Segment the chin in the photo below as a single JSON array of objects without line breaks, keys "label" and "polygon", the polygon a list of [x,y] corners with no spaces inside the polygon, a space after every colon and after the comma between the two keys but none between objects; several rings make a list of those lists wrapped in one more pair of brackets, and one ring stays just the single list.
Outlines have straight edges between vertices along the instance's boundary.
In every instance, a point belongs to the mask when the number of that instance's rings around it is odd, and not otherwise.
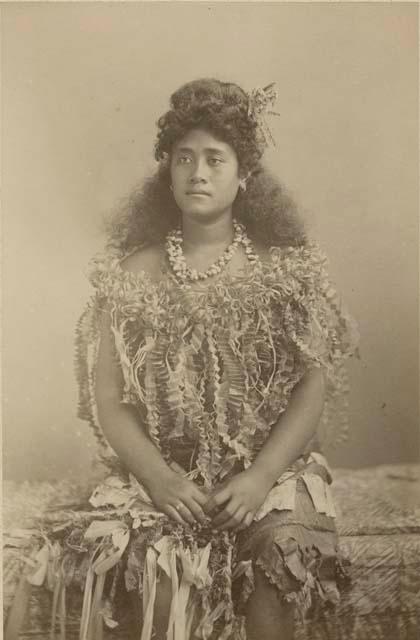
[{"label": "chin", "polygon": [[220,210],[208,209],[202,209],[192,209],[184,210],[183,213],[184,216],[193,220],[211,221],[215,220],[223,214]]},{"label": "chin", "polygon": [[190,202],[189,204],[181,209],[184,215],[192,217],[200,217],[198,218],[207,217],[211,217],[217,215],[217,211],[214,210],[214,208],[208,206],[208,203],[196,204],[192,207]]}]

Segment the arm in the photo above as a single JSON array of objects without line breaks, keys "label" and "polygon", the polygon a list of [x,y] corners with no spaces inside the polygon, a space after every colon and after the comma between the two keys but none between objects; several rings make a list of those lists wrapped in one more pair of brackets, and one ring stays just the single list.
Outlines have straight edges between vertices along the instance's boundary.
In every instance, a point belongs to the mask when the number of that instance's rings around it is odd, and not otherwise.
[{"label": "arm", "polygon": [[251,468],[255,475],[265,479],[267,483],[271,488],[279,477],[300,454],[316,431],[322,413],[325,396],[325,379],[323,371],[319,368],[309,369],[293,390],[287,408],[273,428],[268,438],[253,464]]},{"label": "arm", "polygon": [[[116,361],[109,313],[104,313],[102,324],[96,371],[96,398],[99,422],[106,438],[111,446],[126,466],[140,482],[146,486],[156,507],[180,523],[193,522],[197,519],[204,522],[205,516],[202,507],[207,499],[195,484],[169,468],[158,449],[150,439],[137,411],[134,406],[120,403],[123,384],[122,372]],[[180,512],[175,508],[181,504]]]},{"label": "arm", "polygon": [[315,432],[322,412],[325,395],[325,380],[323,371],[318,368],[309,369],[292,392],[287,409],[281,415],[252,465],[245,471],[240,473],[216,490],[206,507],[206,513],[225,505],[223,510],[214,518],[213,523],[217,528],[239,530],[250,525],[256,513],[278,478],[300,454]]}]

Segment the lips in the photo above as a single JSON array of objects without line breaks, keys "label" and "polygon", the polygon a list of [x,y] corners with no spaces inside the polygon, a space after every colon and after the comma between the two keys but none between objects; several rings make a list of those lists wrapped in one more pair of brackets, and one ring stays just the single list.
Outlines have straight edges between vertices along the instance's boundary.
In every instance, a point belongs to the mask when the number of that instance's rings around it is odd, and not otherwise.
[{"label": "lips", "polygon": [[211,195],[207,192],[203,191],[187,191],[186,194],[189,195],[204,195],[209,196]]}]

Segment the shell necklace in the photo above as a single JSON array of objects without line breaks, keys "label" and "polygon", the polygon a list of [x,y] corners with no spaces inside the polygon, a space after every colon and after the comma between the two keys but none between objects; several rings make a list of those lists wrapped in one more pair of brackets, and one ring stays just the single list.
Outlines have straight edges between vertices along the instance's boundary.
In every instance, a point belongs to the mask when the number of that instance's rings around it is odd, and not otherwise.
[{"label": "shell necklace", "polygon": [[233,219],[234,238],[232,242],[217,260],[204,271],[188,268],[182,246],[183,240],[181,228],[174,229],[167,234],[166,241],[166,250],[169,263],[176,278],[186,286],[188,281],[192,282],[205,279],[220,274],[222,270],[232,258],[239,245],[243,246],[248,260],[253,264],[257,263],[259,259],[253,248],[252,243],[247,234],[244,226]]}]

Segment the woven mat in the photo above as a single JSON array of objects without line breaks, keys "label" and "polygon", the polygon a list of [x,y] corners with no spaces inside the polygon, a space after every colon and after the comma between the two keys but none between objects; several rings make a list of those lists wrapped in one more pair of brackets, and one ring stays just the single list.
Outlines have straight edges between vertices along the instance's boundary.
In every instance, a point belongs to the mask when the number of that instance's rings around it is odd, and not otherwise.
[{"label": "woven mat", "polygon": [[387,535],[403,533],[420,534],[420,465],[413,464],[403,465],[384,465],[356,470],[334,470],[334,481],[332,486],[336,507],[338,512],[337,523],[340,536],[369,535]]}]

